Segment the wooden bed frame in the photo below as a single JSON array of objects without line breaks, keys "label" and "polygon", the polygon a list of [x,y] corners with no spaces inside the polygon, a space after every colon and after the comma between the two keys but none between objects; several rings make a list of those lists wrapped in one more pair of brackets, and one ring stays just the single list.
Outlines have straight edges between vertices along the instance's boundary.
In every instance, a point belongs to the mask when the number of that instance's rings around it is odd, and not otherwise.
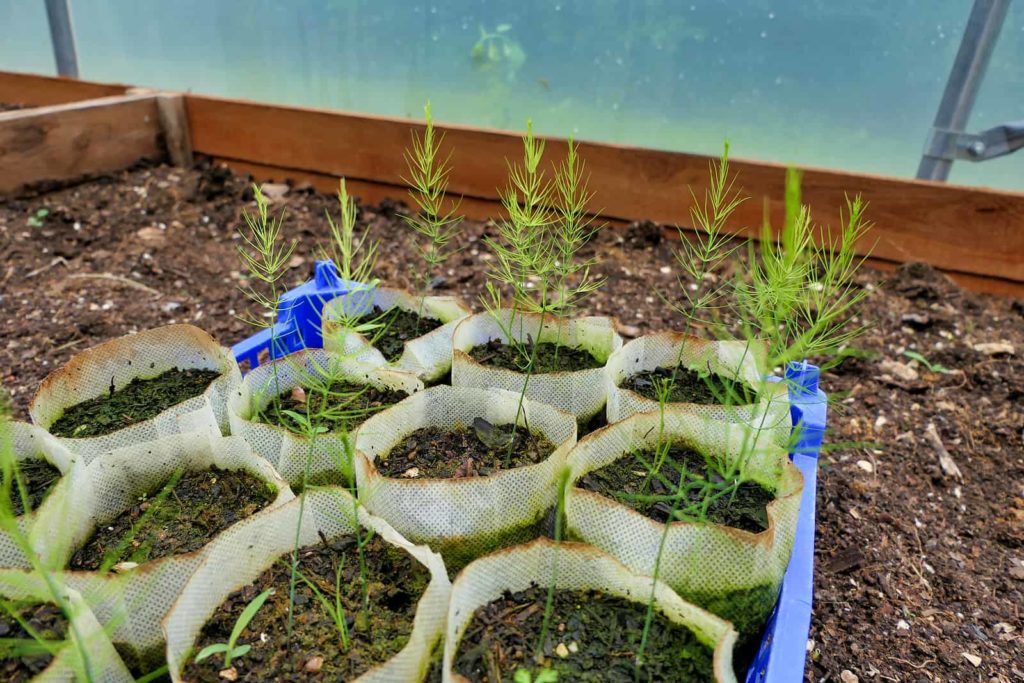
[{"label": "wooden bed frame", "polygon": [[[422,123],[410,120],[309,108],[284,106],[0,71],[0,101],[36,107],[0,113],[0,193],[19,193],[41,181],[65,181],[119,170],[142,158],[166,159],[179,164],[190,163],[193,152],[207,155],[259,180],[309,182],[321,190],[336,190],[339,176],[348,178],[351,193],[370,203],[386,198],[405,199],[403,150]],[[1024,193],[805,167],[803,175],[803,197],[818,223],[836,225],[847,196],[859,193],[870,203],[868,215],[875,225],[862,245],[872,264],[888,269],[907,261],[927,261],[969,289],[1024,298]],[[687,224],[691,198],[688,186],[701,195],[711,157],[584,141],[579,148],[590,172],[596,208],[612,226],[646,218],[669,226]],[[452,152],[451,192],[463,197],[463,211],[472,218],[489,218],[501,213],[496,188],[505,182],[506,159],[517,159],[521,151],[520,133],[445,124],[445,144]],[[738,209],[728,229],[757,238],[766,206],[774,225],[782,225],[785,165],[734,159],[739,185],[752,198]],[[547,159],[557,159],[565,152],[565,139],[547,138]]]}]

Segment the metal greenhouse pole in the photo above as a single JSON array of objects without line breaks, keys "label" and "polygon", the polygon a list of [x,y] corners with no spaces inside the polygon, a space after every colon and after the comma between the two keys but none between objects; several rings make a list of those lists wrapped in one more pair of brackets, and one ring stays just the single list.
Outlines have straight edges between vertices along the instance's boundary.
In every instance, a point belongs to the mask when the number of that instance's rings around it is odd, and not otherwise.
[{"label": "metal greenhouse pole", "polygon": [[954,158],[978,161],[1009,153],[1024,146],[1024,122],[1009,123],[976,135],[964,134],[965,129],[992,52],[1006,16],[1010,0],[975,0],[960,46],[949,76],[944,93],[917,172],[917,178],[943,181],[947,180]]},{"label": "metal greenhouse pole", "polygon": [[79,78],[79,73],[77,55],[70,9],[70,0],[45,0],[46,9],[58,75],[74,78]]}]

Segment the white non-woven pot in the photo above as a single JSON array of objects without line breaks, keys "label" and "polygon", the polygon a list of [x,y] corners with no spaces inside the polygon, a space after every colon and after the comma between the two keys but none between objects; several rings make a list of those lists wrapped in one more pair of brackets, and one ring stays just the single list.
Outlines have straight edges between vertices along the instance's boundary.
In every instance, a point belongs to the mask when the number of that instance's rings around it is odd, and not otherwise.
[{"label": "white non-woven pot", "polygon": [[[264,515],[295,497],[288,486],[265,460],[255,455],[244,441],[237,437],[211,437],[208,432],[181,434],[110,452],[91,462],[68,495],[48,498],[39,509],[28,536],[40,562],[54,571],[60,582],[79,592],[101,623],[110,629],[111,639],[141,661],[150,663],[163,646],[160,622],[193,572],[237,525]],[[196,551],[154,559],[119,573],[65,570],[74,552],[86,542],[95,529],[112,521],[181,470],[200,471],[216,467],[223,470],[244,470],[265,482],[275,495],[267,507],[225,529]],[[0,574],[0,589],[23,580],[24,572],[4,569]]]},{"label": "white non-woven pot", "polygon": [[33,422],[47,431],[70,408],[87,400],[106,395],[114,388],[121,389],[136,378],[151,379],[173,369],[201,369],[220,372],[202,394],[167,408],[154,417],[102,436],[83,438],[60,437],[60,441],[71,451],[82,456],[87,463],[102,453],[183,432],[205,431],[226,435],[228,428],[226,400],[241,382],[240,371],[230,350],[221,346],[206,332],[189,324],[176,324],[146,330],[106,342],[78,354],[43,380],[32,401],[29,411]]},{"label": "white non-woven pot", "polygon": [[[460,321],[471,314],[471,310],[456,296],[417,296],[405,290],[385,287],[374,287],[365,289],[356,289],[335,298],[325,304],[323,311],[323,330],[324,348],[331,352],[352,356],[357,360],[372,366],[388,367],[413,374],[424,382],[433,382],[443,377],[450,370],[452,361],[451,342],[454,329]],[[344,319],[369,313],[375,308],[386,311],[396,308],[417,314],[422,317],[442,322],[441,326],[405,342],[402,355],[394,361],[388,361],[366,336],[372,337],[374,332],[363,335],[345,327]]]},{"label": "white non-woven pot", "polygon": [[[600,547],[641,575],[653,575],[657,566],[658,578],[673,588],[680,596],[732,622],[742,636],[751,637],[768,616],[776,600],[793,546],[803,484],[802,474],[788,459],[788,454],[769,439],[753,441],[750,429],[742,425],[712,420],[697,414],[665,413],[663,427],[660,414],[641,413],[596,431],[580,441],[567,458],[570,472],[566,496],[566,530],[573,538]],[[581,477],[638,451],[655,448],[663,440],[720,458],[724,462],[738,465],[741,481],[754,481],[773,493],[775,498],[767,505],[768,528],[758,534],[710,522],[675,521],[667,526],[615,500],[574,485]],[[658,558],[663,536],[664,545],[659,566]]]},{"label": "white non-woven pot", "polygon": [[[447,683],[471,683],[452,669],[460,643],[477,609],[501,597],[505,591],[518,592],[534,586],[548,586],[555,576],[555,588],[561,590],[596,590],[646,606],[652,594],[652,580],[635,574],[618,561],[596,548],[578,543],[560,543],[543,538],[524,545],[512,547],[476,560],[466,567],[455,580],[448,609],[443,665],[443,680]],[[660,580],[654,587],[655,608],[674,623],[684,626],[713,652],[714,680],[718,683],[736,683],[732,663],[732,652],[737,634],[728,622],[682,599]]]},{"label": "white non-woven pot", "polygon": [[754,425],[784,444],[788,439],[791,427],[787,386],[783,383],[766,382],[768,370],[765,366],[767,347],[764,343],[734,340],[714,341],[680,333],[667,331],[642,336],[625,344],[608,359],[606,376],[608,400],[606,410],[607,422],[614,423],[638,413],[651,413],[660,411],[658,401],[647,398],[623,385],[632,377],[642,372],[661,368],[672,369],[678,365],[702,373],[708,373],[741,383],[758,394],[758,402],[745,405],[670,403],[665,407],[669,412],[680,411],[699,414],[717,420]]},{"label": "white non-woven pot", "polygon": [[278,395],[287,394],[297,387],[305,387],[334,380],[398,391],[411,395],[423,390],[423,383],[413,375],[386,368],[369,366],[347,357],[332,354],[320,349],[307,349],[260,366],[248,373],[227,403],[232,434],[242,436],[256,453],[271,463],[285,480],[298,487],[305,480],[315,483],[348,484],[352,481],[351,447],[352,433],[332,432],[310,436],[292,431],[284,427],[259,421],[256,416]]},{"label": "white non-woven pot", "polygon": [[511,335],[516,341],[525,343],[532,339],[540,343],[549,342],[572,348],[583,348],[603,364],[623,343],[615,329],[613,319],[605,317],[588,317],[562,319],[546,316],[542,324],[541,315],[517,312],[513,318],[511,310],[503,309],[496,316],[489,313],[471,315],[459,323],[453,335],[452,385],[458,386],[502,389],[520,394],[526,386],[526,398],[554,406],[572,414],[582,423],[590,419],[604,407],[606,400],[605,367],[574,371],[526,374],[516,371],[481,364],[471,357],[470,350],[494,340],[507,344]]},{"label": "white non-woven pot", "polygon": [[[493,549],[535,538],[547,511],[555,505],[560,475],[565,465],[565,457],[576,441],[577,425],[573,415],[541,403],[525,399],[520,410],[519,395],[502,390],[439,386],[426,390],[368,419],[356,433],[356,480],[360,498],[371,512],[385,519],[410,541],[426,544],[442,554],[449,565],[457,567]],[[383,476],[375,465],[408,436],[422,428],[434,427],[446,430],[461,428],[473,429],[474,418],[483,418],[494,426],[516,424],[544,435],[556,449],[540,463],[502,470],[487,476],[474,476],[450,479],[394,477]]]},{"label": "white non-woven pot", "polygon": [[[430,582],[417,604],[412,632],[406,645],[393,658],[356,678],[362,683],[390,683],[400,681],[421,681],[426,673],[434,647],[442,636],[450,586],[442,559],[428,548],[410,543],[383,520],[370,514],[343,489],[330,487],[306,492],[304,504],[299,498],[276,509],[268,516],[239,525],[236,532],[207,557],[184,589],[164,623],[167,645],[166,656],[172,679],[176,683],[182,681],[182,671],[194,652],[194,644],[204,624],[230,594],[255,580],[279,558],[289,555],[295,547],[297,530],[299,547],[314,545],[351,533],[359,526],[380,535],[387,543],[400,548],[429,570]],[[403,577],[397,576],[388,580],[401,581]],[[224,572],[225,566],[231,566],[231,572]]]}]

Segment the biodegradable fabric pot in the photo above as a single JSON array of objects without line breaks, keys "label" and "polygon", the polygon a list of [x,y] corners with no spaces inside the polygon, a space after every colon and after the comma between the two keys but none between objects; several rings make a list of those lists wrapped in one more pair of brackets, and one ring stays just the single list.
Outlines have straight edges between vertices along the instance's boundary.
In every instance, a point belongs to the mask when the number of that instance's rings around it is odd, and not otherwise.
[{"label": "biodegradable fabric pot", "polygon": [[483,388],[492,387],[521,393],[525,383],[527,398],[554,406],[572,414],[581,422],[587,421],[601,410],[607,400],[603,368],[534,374],[527,380],[527,374],[506,369],[486,366],[473,359],[468,353],[474,348],[495,339],[507,344],[509,340],[505,330],[511,330],[516,341],[525,342],[531,339],[540,343],[547,342],[584,349],[603,363],[622,346],[622,340],[615,330],[613,320],[606,317],[584,317],[565,320],[547,316],[541,328],[541,315],[516,312],[514,321],[510,324],[511,310],[503,309],[498,313],[500,320],[490,313],[472,315],[459,323],[453,335],[452,385]]},{"label": "biodegradable fabric pot", "polygon": [[[461,572],[454,582],[448,607],[443,664],[443,680],[447,683],[469,683],[467,679],[454,671],[453,666],[460,642],[477,609],[499,598],[505,591],[516,592],[525,590],[534,585],[545,586],[550,584],[557,561],[556,590],[595,590],[645,605],[650,597],[652,580],[637,575],[610,556],[591,546],[565,542],[559,545],[547,539],[538,539],[528,544],[503,550],[474,561]],[[732,683],[736,681],[732,666],[732,651],[737,636],[729,623],[683,600],[659,580],[654,588],[655,608],[671,621],[689,629],[699,641],[712,650],[715,682]]]},{"label": "biodegradable fabric pot", "polygon": [[725,421],[755,425],[769,432],[782,443],[788,439],[791,427],[787,387],[782,383],[770,383],[763,381],[768,372],[766,365],[767,346],[762,342],[750,343],[743,341],[710,341],[694,336],[669,331],[642,336],[624,345],[609,358],[607,365],[607,399],[606,415],[609,423],[617,422],[634,414],[659,411],[659,403],[621,385],[635,374],[660,368],[674,369],[677,365],[703,373],[709,372],[724,378],[740,382],[760,394],[757,403],[746,405],[671,403],[666,407],[670,411],[682,410]]},{"label": "biodegradable fabric pot", "polygon": [[252,582],[281,557],[292,552],[295,546],[297,528],[300,548],[354,532],[357,518],[359,526],[379,534],[387,543],[402,549],[430,571],[431,580],[417,605],[412,633],[405,647],[389,660],[358,677],[357,681],[388,683],[400,681],[420,681],[426,673],[434,646],[442,636],[450,586],[442,559],[428,548],[410,543],[383,520],[370,514],[343,489],[332,487],[307,491],[304,506],[296,499],[263,517],[240,524],[229,540],[207,556],[177,600],[164,623],[167,645],[167,661],[174,682],[182,681],[181,673],[193,652],[195,641],[206,621],[232,592]]},{"label": "biodegradable fabric pot", "polygon": [[[535,538],[540,532],[537,528],[556,501],[558,482],[569,449],[576,443],[576,422],[572,415],[535,401],[524,400],[519,414],[519,395],[504,390],[438,386],[426,390],[370,418],[357,430],[355,471],[359,497],[371,512],[384,518],[411,541],[429,545],[444,556],[447,563],[456,567],[493,549]],[[386,477],[379,473],[374,463],[419,428],[436,427],[444,430],[461,427],[471,429],[475,418],[481,417],[494,425],[508,425],[517,421],[518,425],[542,433],[556,448],[543,462],[497,472],[491,475],[447,479]]]},{"label": "biodegradable fabric pot", "polygon": [[294,353],[272,363],[262,365],[248,373],[228,402],[228,411],[232,434],[243,437],[256,453],[271,463],[285,480],[298,486],[303,481],[308,461],[308,474],[311,482],[318,483],[328,477],[328,483],[352,483],[352,472],[349,457],[352,445],[344,440],[352,438],[341,433],[322,433],[312,438],[280,426],[257,421],[256,416],[277,396],[298,387],[308,386],[312,377],[318,384],[328,379],[400,391],[411,395],[423,389],[423,383],[413,375],[384,368],[376,368],[317,348]]},{"label": "biodegradable fabric pot", "polygon": [[[0,453],[9,447],[20,466],[32,460],[44,460],[60,472],[60,478],[49,492],[47,498],[54,497],[58,500],[67,500],[68,491],[79,485],[84,467],[81,460],[69,451],[55,438],[40,428],[25,423],[13,422],[0,422]],[[0,530],[0,567],[23,567],[29,564],[22,545],[15,536],[4,530]],[[35,509],[17,517],[16,522],[20,535],[26,539],[37,514]],[[19,493],[12,483],[11,499],[19,499]]]},{"label": "biodegradable fabric pot", "polygon": [[[743,462],[741,476],[757,483],[773,493],[774,498],[767,506],[768,529],[754,533],[714,523],[672,522],[666,536],[658,577],[674,589],[680,596],[732,622],[742,637],[756,636],[774,606],[793,545],[803,485],[802,473],[790,462],[787,453],[768,439],[753,445],[748,427],[708,419],[691,413],[665,413],[664,439],[720,458],[729,463]],[[659,414],[638,414],[599,430],[580,441],[569,455],[570,481],[566,496],[566,530],[570,536],[603,549],[640,574],[653,575],[665,525],[615,500],[574,486],[582,476],[646,448],[655,448],[661,436]]]},{"label": "biodegradable fabric pot", "polygon": [[119,390],[136,378],[150,379],[173,369],[204,369],[221,373],[202,394],[172,406],[152,418],[102,436],[60,439],[72,452],[82,455],[87,463],[101,453],[179,433],[205,430],[217,433],[227,433],[226,399],[241,381],[240,371],[229,349],[222,347],[207,333],[192,325],[177,324],[147,330],[106,342],[74,356],[70,361],[43,380],[30,406],[30,414],[34,423],[47,430],[70,408],[84,401],[109,394],[112,386]]},{"label": "biodegradable fabric pot", "polygon": [[[114,451],[94,460],[84,471],[79,483],[61,499],[51,495],[40,508],[29,538],[43,564],[55,569],[67,566],[73,552],[85,542],[96,528],[108,523],[139,502],[140,497],[169,480],[177,470],[196,471],[217,467],[224,470],[243,470],[261,479],[276,490],[276,498],[265,508],[248,519],[258,518],[295,497],[288,486],[265,460],[254,455],[245,442],[237,437],[213,437],[205,432],[178,435]],[[159,652],[162,640],[159,623],[197,566],[242,521],[224,530],[197,551],[155,559],[118,574],[102,574],[90,571],[66,571],[57,573],[63,583],[78,591],[102,623],[111,628],[112,641],[125,646],[126,653],[148,663]],[[18,571],[0,572],[0,589],[20,579]]]},{"label": "biodegradable fabric pot", "polygon": [[[432,296],[420,297],[403,290],[384,287],[375,287],[368,289],[358,289],[339,296],[326,303],[323,310],[323,327],[324,349],[341,354],[355,354],[357,360],[375,366],[386,366],[414,374],[426,383],[440,379],[450,370],[452,361],[451,345],[452,335],[457,324],[472,313],[458,298],[450,296]],[[358,316],[371,312],[375,307],[385,311],[396,308],[442,322],[441,326],[405,342],[402,355],[390,364],[382,353],[371,345],[365,336],[345,328],[342,321],[345,316]]]},{"label": "biodegradable fabric pot", "polygon": [[[29,680],[33,683],[74,683],[81,680],[86,671],[94,683],[131,683],[134,679],[116,652],[105,631],[77,592],[66,586],[58,585],[60,597],[67,607],[69,614],[67,637],[55,653],[50,663],[42,672]],[[0,595],[5,599],[55,604],[54,597],[43,578],[37,575],[25,575],[24,580],[5,584],[0,590]],[[84,649],[86,657],[84,663],[81,654]]]}]

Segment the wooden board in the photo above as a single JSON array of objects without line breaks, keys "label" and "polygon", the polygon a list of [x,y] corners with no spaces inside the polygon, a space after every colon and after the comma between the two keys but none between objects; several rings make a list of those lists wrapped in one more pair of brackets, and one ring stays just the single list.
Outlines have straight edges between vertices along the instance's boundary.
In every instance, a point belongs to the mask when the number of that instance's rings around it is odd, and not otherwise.
[{"label": "wooden board", "polygon": [[0,193],[9,193],[41,181],[67,180],[92,176],[125,168],[143,157],[158,160],[165,158],[156,98],[151,95],[123,95],[67,104],[0,113]]},{"label": "wooden board", "polygon": [[[254,182],[289,182],[299,186],[307,184],[322,192],[333,193],[337,191],[339,176],[299,171],[273,166],[215,157],[214,162],[227,164],[234,173],[253,176]],[[985,293],[1024,299],[1024,283],[1015,281],[947,270],[947,275],[964,288]],[[385,199],[404,199],[405,188],[402,186],[349,179],[347,183],[350,194],[363,202],[375,205]],[[503,210],[499,202],[463,197],[460,212],[473,220],[485,220],[502,215]],[[865,264],[884,271],[894,271],[900,262],[870,257]],[[608,227],[625,227],[629,222],[602,217]],[[672,240],[678,238],[678,230],[666,228],[665,235]]]},{"label": "wooden board", "polygon": [[58,77],[53,77],[0,71],[0,102],[36,106],[53,105],[124,94],[127,90],[127,86],[112,84],[103,84]]},{"label": "wooden board", "polygon": [[[870,203],[869,215],[876,227],[861,248],[878,258],[894,262],[924,260],[942,269],[1024,283],[1024,194],[809,168],[804,173],[803,196],[818,222],[836,224],[846,196],[861,193]],[[394,187],[401,197],[402,153],[419,123],[400,119],[271,105],[188,95],[186,105],[194,151],[221,158],[328,176],[338,176]],[[579,148],[590,170],[596,208],[609,218],[622,221],[649,219],[668,224],[689,224],[690,186],[700,196],[705,185],[710,157],[605,144],[583,143]],[[452,152],[454,165],[450,190],[465,197],[494,203],[496,188],[505,182],[505,160],[517,158],[522,147],[517,133],[445,125],[446,145]],[[738,210],[730,229],[757,237],[747,226],[759,226],[766,204],[776,225],[781,224],[785,165],[735,160],[740,185],[752,198]],[[547,139],[547,159],[557,159],[565,153],[565,140]]]}]

